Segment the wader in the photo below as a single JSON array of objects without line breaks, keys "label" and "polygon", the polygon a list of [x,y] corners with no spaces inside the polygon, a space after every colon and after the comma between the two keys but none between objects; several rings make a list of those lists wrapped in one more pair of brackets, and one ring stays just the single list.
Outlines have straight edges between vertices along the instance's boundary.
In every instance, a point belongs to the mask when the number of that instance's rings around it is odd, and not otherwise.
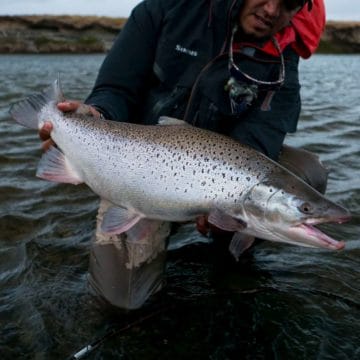
[{"label": "wader", "polygon": [[[167,239],[170,232],[170,223],[157,221],[141,220],[148,222],[150,230],[149,235],[140,241],[128,238],[127,234],[105,236],[100,230],[100,224],[104,213],[110,204],[106,201],[102,201],[98,212],[96,236],[92,247],[90,259],[89,284],[95,294],[114,306],[125,309],[135,309],[141,307],[150,296],[161,289],[164,283],[164,272],[165,268]],[[279,163],[286,167],[322,193],[325,193],[328,172],[319,160],[317,156],[305,150],[297,149],[284,145],[282,152],[279,159]]]}]

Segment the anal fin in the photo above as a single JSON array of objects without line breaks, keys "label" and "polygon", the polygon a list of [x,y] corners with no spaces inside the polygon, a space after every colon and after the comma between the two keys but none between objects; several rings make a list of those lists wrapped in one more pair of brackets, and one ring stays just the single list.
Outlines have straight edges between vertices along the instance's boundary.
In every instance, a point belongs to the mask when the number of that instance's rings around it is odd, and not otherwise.
[{"label": "anal fin", "polygon": [[36,176],[43,179],[55,182],[76,184],[76,185],[84,182],[66,157],[57,147],[51,146],[48,151],[43,154],[38,165]]}]

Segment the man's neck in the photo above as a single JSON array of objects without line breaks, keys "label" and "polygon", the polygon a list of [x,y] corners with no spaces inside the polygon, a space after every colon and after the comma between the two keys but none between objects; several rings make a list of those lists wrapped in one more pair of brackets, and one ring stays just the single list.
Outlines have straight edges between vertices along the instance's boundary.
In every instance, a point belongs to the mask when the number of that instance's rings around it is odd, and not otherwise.
[{"label": "man's neck", "polygon": [[272,37],[261,37],[263,38],[256,37],[250,34],[247,34],[239,27],[235,35],[234,40],[237,43],[250,43],[255,44],[260,47],[266,43]]}]

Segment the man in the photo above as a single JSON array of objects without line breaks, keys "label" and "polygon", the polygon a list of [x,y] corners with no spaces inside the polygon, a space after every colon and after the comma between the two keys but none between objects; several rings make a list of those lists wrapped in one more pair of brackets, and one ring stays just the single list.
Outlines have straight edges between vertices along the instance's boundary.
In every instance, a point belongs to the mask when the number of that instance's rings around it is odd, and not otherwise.
[{"label": "man", "polygon": [[[264,153],[272,159],[279,160],[320,190],[325,191],[326,173],[311,154],[282,146],[286,133],[295,131],[300,111],[300,100],[298,74],[298,56],[309,57],[316,47],[324,24],[324,6],[322,1],[295,0],[146,0],[135,8],[101,67],[95,86],[85,105],[78,102],[66,102],[58,104],[59,110],[85,112],[99,119],[103,118],[121,121],[156,125],[159,116],[165,115],[183,119],[194,125],[226,134]],[[139,308],[149,296],[161,288],[165,260],[166,240],[170,230],[170,224],[147,220],[153,234],[141,243],[127,240],[127,235],[107,236],[101,233],[98,227],[90,261],[90,283],[95,292],[112,304],[124,308]],[[52,127],[49,122],[40,132],[45,148],[49,145],[49,133]],[[99,208],[98,225],[109,204],[103,201]],[[316,184],[313,179],[314,167],[321,172],[323,180]],[[199,230],[206,233],[206,222],[204,218],[199,223]],[[299,169],[299,158],[304,167]]]}]

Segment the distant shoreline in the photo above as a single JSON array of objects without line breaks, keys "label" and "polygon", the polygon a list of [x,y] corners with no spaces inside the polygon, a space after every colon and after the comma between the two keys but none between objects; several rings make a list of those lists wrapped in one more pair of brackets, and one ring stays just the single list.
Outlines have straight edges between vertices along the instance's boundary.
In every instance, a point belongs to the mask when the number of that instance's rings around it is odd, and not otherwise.
[{"label": "distant shoreline", "polygon": [[[0,16],[0,54],[26,54],[77,53],[104,53],[108,51],[119,32],[126,22],[127,18],[121,18],[78,16],[52,16]],[[342,21],[328,21],[317,53],[360,53],[360,22]]]}]

